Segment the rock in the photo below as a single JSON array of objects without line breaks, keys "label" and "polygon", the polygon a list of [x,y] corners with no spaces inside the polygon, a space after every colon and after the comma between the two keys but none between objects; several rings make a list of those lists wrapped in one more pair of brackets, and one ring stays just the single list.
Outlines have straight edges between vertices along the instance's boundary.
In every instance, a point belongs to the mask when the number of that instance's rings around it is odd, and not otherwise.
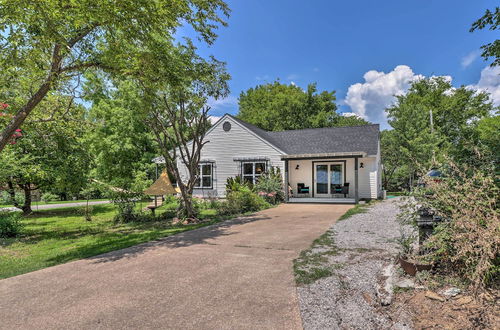
[{"label": "rock", "polygon": [[396,282],[394,286],[396,287],[403,288],[415,288],[415,283],[412,279],[406,278],[405,278]]},{"label": "rock", "polygon": [[465,305],[470,303],[474,300],[469,296],[463,296],[465,297],[461,297],[455,300],[455,302],[459,305]]},{"label": "rock", "polygon": [[176,225],[180,223],[181,221],[179,218],[175,217],[174,217],[172,221],[172,225]]},{"label": "rock", "polygon": [[370,295],[366,292],[365,291],[362,295],[364,299],[367,303],[371,305],[373,301]]},{"label": "rock", "polygon": [[439,294],[446,297],[448,299],[449,299],[456,296],[461,293],[461,291],[460,289],[455,287],[453,287],[443,290],[440,291]]},{"label": "rock", "polygon": [[436,293],[432,291],[426,291],[425,296],[426,297],[432,300],[435,300],[443,302],[447,300],[446,299]]}]

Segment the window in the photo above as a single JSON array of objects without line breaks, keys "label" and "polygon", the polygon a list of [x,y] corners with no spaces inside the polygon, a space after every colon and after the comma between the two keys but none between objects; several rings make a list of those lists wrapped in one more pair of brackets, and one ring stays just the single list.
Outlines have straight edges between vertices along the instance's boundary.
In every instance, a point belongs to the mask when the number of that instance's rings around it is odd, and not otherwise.
[{"label": "window", "polygon": [[213,186],[213,172],[212,163],[200,163],[199,166],[196,180],[195,184],[195,188],[206,188],[211,189]]},{"label": "window", "polygon": [[243,179],[245,182],[249,182],[253,184],[257,182],[259,177],[266,171],[266,163],[264,162],[243,162],[242,165],[242,173]]}]

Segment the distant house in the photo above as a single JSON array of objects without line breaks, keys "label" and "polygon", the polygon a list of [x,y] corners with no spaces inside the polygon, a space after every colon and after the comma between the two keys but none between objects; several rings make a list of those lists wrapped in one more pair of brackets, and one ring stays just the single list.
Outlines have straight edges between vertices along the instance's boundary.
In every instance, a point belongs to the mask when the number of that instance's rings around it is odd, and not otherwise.
[{"label": "distant house", "polygon": [[[379,125],[371,125],[293,130],[274,132],[266,131],[233,116],[226,114],[211,127],[205,137],[206,143],[202,150],[198,184],[194,191],[194,196],[205,197],[224,197],[226,180],[230,177],[241,176],[244,180],[255,183],[263,173],[271,167],[278,167],[281,171],[286,189],[287,202],[357,203],[361,199],[373,199],[381,196],[381,166]],[[180,172],[188,175],[184,165],[179,161]],[[162,157],[154,160],[159,163],[163,162]]]}]

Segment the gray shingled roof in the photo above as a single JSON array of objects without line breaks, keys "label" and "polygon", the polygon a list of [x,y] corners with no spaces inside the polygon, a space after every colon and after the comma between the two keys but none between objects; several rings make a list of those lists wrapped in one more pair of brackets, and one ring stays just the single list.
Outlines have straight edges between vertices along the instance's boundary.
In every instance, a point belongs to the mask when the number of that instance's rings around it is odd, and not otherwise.
[{"label": "gray shingled roof", "polygon": [[229,115],[236,121],[262,138],[283,151],[288,155],[309,154],[364,152],[368,155],[376,155],[378,150],[379,129],[379,125],[375,124],[358,126],[322,128],[294,130],[272,132],[266,131],[233,116]]}]

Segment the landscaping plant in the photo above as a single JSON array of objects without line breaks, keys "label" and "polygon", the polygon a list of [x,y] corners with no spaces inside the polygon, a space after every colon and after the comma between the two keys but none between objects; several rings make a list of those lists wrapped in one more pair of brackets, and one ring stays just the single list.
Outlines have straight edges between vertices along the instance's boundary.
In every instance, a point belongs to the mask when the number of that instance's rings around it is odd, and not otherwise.
[{"label": "landscaping plant", "polygon": [[277,204],[284,201],[283,179],[279,168],[275,167],[271,167],[271,169],[260,177],[254,188],[254,190],[258,192],[258,194],[264,198],[268,203],[273,204]]},{"label": "landscaping plant", "polygon": [[59,199],[58,196],[52,193],[48,192],[44,193],[43,193],[41,197],[41,200],[46,203],[48,202],[57,201]]},{"label": "landscaping plant", "polygon": [[217,212],[221,215],[230,215],[242,213],[258,211],[269,207],[269,203],[262,197],[253,191],[249,184],[244,182],[238,177],[234,178],[228,178],[226,186],[226,200],[219,203]]},{"label": "landscaping plant", "polygon": [[16,237],[20,234],[22,229],[22,225],[20,221],[21,215],[17,212],[0,212],[0,238],[7,238]]},{"label": "landscaping plant", "polygon": [[[437,270],[444,274],[456,275],[463,279],[476,291],[492,286],[498,285],[500,270],[500,214],[497,207],[499,192],[498,182],[495,181],[494,171],[487,171],[483,169],[469,167],[465,165],[460,166],[449,160],[446,177],[438,180],[427,177],[422,178],[423,186],[414,190],[413,197],[406,203],[409,208],[408,203],[433,210],[436,214],[444,219],[435,229],[434,234],[426,241],[421,249],[426,253],[420,257],[433,262],[438,266]],[[414,209],[413,215],[416,219],[417,214]]]}]

